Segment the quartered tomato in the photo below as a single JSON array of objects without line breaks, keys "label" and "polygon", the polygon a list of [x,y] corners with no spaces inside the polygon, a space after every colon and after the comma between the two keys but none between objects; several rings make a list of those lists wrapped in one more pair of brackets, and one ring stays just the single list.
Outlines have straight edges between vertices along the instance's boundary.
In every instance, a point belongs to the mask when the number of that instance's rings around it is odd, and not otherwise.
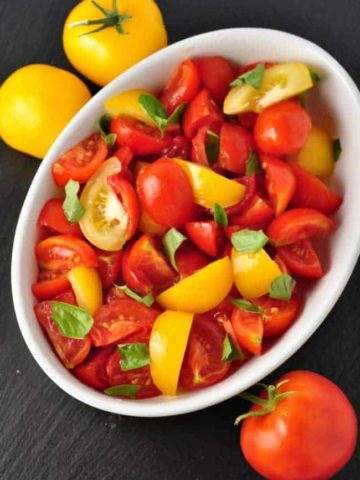
[{"label": "quartered tomato", "polygon": [[195,96],[200,88],[200,79],[198,71],[195,65],[191,60],[187,59],[180,64],[173,73],[164,89],[161,100],[166,109],[168,114],[171,114],[177,107],[185,102],[191,101]]},{"label": "quartered tomato", "polygon": [[[250,203],[245,211],[236,215],[230,215],[229,220],[231,225],[225,228],[225,231],[228,238],[230,238],[232,233],[241,229],[241,228],[262,229],[267,225],[274,215],[274,211],[268,202],[259,196],[260,195],[255,194]],[[235,224],[239,228],[233,228]]]},{"label": "quartered tomato", "polygon": [[110,386],[109,380],[106,373],[106,366],[108,360],[114,351],[114,347],[108,347],[92,351],[84,363],[77,366],[73,369],[73,374],[82,382],[94,389],[103,391]]},{"label": "quartered tomato", "polygon": [[238,343],[247,350],[255,355],[260,355],[262,352],[262,345],[264,333],[264,327],[261,315],[250,313],[239,308],[234,308],[231,318],[232,326]]},{"label": "quartered tomato", "polygon": [[192,139],[192,143],[191,158],[192,161],[201,165],[209,166],[209,161],[206,149],[206,143],[208,136],[209,129],[205,125],[205,127],[200,128]]},{"label": "quartered tomato", "polygon": [[215,103],[211,98],[207,89],[202,89],[196,96],[187,107],[183,116],[183,128],[185,136],[190,139],[193,138],[199,128],[204,127],[216,132],[218,131],[222,122],[222,115]]},{"label": "quartered tomato", "polygon": [[287,207],[294,194],[296,186],[296,182],[295,177],[292,171],[289,167],[288,164],[275,157],[267,155],[261,155],[261,161],[262,167],[266,173],[266,188],[276,216],[283,212]]},{"label": "quartered tomato", "polygon": [[236,215],[242,213],[247,210],[251,203],[256,193],[257,187],[257,179],[256,181],[257,176],[255,173],[250,175],[242,177],[236,180],[246,187],[245,194],[240,202],[230,207],[226,208],[227,215]]},{"label": "quartered tomato", "polygon": [[245,174],[246,170],[246,164],[251,152],[254,148],[254,142],[250,133],[245,128],[226,122],[222,126],[220,132],[220,147],[219,162],[221,167],[233,173]]},{"label": "quartered tomato", "polygon": [[175,257],[178,270],[181,279],[186,278],[210,263],[210,259],[203,253],[195,247],[186,242],[176,251]]},{"label": "quartered tomato", "polygon": [[225,97],[229,89],[229,85],[234,79],[236,75],[235,69],[229,61],[223,57],[219,56],[215,56],[211,57],[203,57],[194,61],[198,69],[202,83],[209,91],[211,95],[217,102],[221,103]]},{"label": "quartered tomato", "polygon": [[67,271],[48,270],[44,270],[39,272],[36,283],[32,285],[32,292],[35,297],[39,300],[48,300],[70,288],[70,283],[67,277]]},{"label": "quartered tomato", "polygon": [[157,290],[166,288],[174,282],[176,277],[176,273],[170,266],[166,259],[156,246],[152,237],[144,233],[137,241],[127,248],[123,256],[122,269],[122,276],[127,286],[143,295],[146,295],[155,289]]},{"label": "quartered tomato", "polygon": [[70,287],[69,289],[54,296],[52,300],[55,301],[76,305],[76,300],[75,295],[72,289]]},{"label": "quartered tomato", "polygon": [[208,315],[199,315],[194,318],[181,370],[180,378],[180,382],[183,387],[189,390],[203,388],[218,382],[223,379],[230,369],[231,362],[225,362],[222,360],[224,340],[226,333],[220,324]]},{"label": "quartered tomato", "polygon": [[56,324],[52,319],[52,313],[51,302],[45,301],[34,306],[34,312],[41,326],[45,331],[54,349],[65,366],[66,368],[71,369],[84,361],[90,351],[91,343],[89,336],[83,339],[75,339],[66,337],[61,334]]},{"label": "quartered tomato", "polygon": [[100,307],[94,315],[94,324],[90,334],[94,346],[98,347],[123,342],[128,338],[134,335],[145,334],[149,334],[153,324],[158,314],[156,310],[147,307],[129,298],[126,298],[113,301]]},{"label": "quartered tomato", "polygon": [[214,221],[200,221],[196,222],[190,222],[185,225],[185,229],[188,236],[194,243],[197,247],[201,249],[203,252],[212,257],[217,257],[224,243],[224,238],[221,229],[218,224]]},{"label": "quartered tomato", "polygon": [[131,182],[134,180],[133,175],[130,169],[129,170],[129,166],[133,158],[133,154],[129,147],[126,146],[118,148],[113,155],[118,158],[121,164],[121,171],[119,174],[127,180]]},{"label": "quartered tomato", "polygon": [[306,208],[296,208],[283,213],[272,221],[267,230],[267,234],[271,243],[275,246],[279,246],[286,245],[310,238],[314,236],[327,234],[335,229],[335,223],[328,217],[314,209]]},{"label": "quartered tomato", "polygon": [[53,164],[52,170],[52,174],[56,184],[63,187],[71,179],[80,183],[84,183],[90,178],[105,159],[108,152],[108,147],[106,142],[99,133],[94,133],[64,154]]},{"label": "quartered tomato", "polygon": [[54,234],[58,234],[71,235],[81,238],[83,237],[80,228],[78,224],[71,224],[67,219],[64,213],[63,208],[63,200],[54,198],[47,201],[41,211],[38,220],[38,226],[45,227]]},{"label": "quartered tomato", "polygon": [[121,271],[123,250],[115,252],[108,252],[100,250],[96,250],[97,255],[98,259],[98,268],[102,283],[104,289],[110,287],[117,279]]},{"label": "quartered tomato", "polygon": [[181,158],[188,161],[191,157],[191,147],[190,143],[188,139],[181,135],[176,135],[178,136],[173,137],[169,146],[167,147],[161,152],[161,156],[168,158]]},{"label": "quartered tomato", "polygon": [[319,259],[314,249],[310,240],[303,240],[277,248],[277,254],[290,270],[292,273],[311,278],[320,278],[323,274],[323,270]]}]

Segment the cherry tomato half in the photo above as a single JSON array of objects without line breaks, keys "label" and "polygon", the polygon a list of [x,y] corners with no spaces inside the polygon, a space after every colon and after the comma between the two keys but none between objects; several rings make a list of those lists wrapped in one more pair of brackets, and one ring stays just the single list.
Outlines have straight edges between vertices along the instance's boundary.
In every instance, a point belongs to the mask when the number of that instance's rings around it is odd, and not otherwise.
[{"label": "cherry tomato half", "polygon": [[262,155],[261,158],[262,167],[266,173],[266,188],[276,216],[283,212],[285,210],[294,194],[296,186],[295,176],[294,175],[288,164],[275,157],[267,155]]},{"label": "cherry tomato half", "polygon": [[63,208],[63,200],[54,198],[47,201],[41,211],[38,220],[38,226],[42,227],[46,227],[52,233],[57,234],[72,235],[81,238],[83,238],[80,228],[78,224],[71,224],[67,219],[64,213]]},{"label": "cherry tomato half", "polygon": [[185,137],[181,135],[176,135],[171,141],[170,145],[163,150],[161,154],[163,157],[172,158],[181,158],[188,161],[191,157],[191,146],[189,142]]},{"label": "cherry tomato half", "polygon": [[77,366],[73,369],[73,373],[80,381],[93,388],[102,391],[109,387],[110,385],[106,372],[106,364],[111,355],[114,351],[114,347],[105,347],[91,352],[85,362]]},{"label": "cherry tomato half", "polygon": [[210,263],[210,259],[203,253],[195,247],[189,244],[189,242],[185,242],[176,252],[175,256],[176,262],[180,277],[180,279],[186,278],[204,267]]},{"label": "cherry tomato half", "polygon": [[262,345],[264,333],[264,325],[261,315],[250,313],[239,308],[235,308],[231,316],[231,322],[236,339],[240,346],[243,347],[251,353],[255,355],[260,355],[262,352]]},{"label": "cherry tomato half", "polygon": [[206,127],[211,130],[217,132],[219,129],[222,122],[222,115],[220,111],[213,100],[212,100],[208,91],[204,89],[200,91],[187,107],[183,116],[183,128],[185,136],[190,139],[194,137],[198,129],[202,127]]},{"label": "cherry tomato half", "polygon": [[215,56],[211,57],[203,57],[194,61],[198,69],[202,83],[209,91],[214,100],[220,103],[223,101],[229,89],[229,85],[234,79],[236,75],[235,69],[229,61],[223,57],[219,56]]},{"label": "cherry tomato half", "polygon": [[110,287],[117,279],[121,271],[123,250],[115,252],[108,252],[100,250],[97,250],[98,264],[99,262],[98,268],[103,288],[105,289]]},{"label": "cherry tomato half", "polygon": [[[272,208],[268,202],[256,194],[251,201],[247,209],[243,212],[237,215],[230,215],[229,220],[231,225],[225,229],[227,236],[235,231],[237,231],[243,228],[260,229],[265,228],[270,221],[274,217],[274,212]],[[231,228],[235,225],[239,227],[237,229]]]},{"label": "cherry tomato half", "polygon": [[254,148],[254,142],[250,133],[245,128],[226,122],[222,126],[220,132],[220,147],[219,162],[221,167],[234,173],[245,174],[246,170],[246,162],[249,157],[251,152]]},{"label": "cherry tomato half", "polygon": [[185,229],[188,236],[194,243],[197,247],[201,249],[203,252],[212,257],[217,257],[224,243],[224,239],[221,228],[219,226],[215,221],[200,221],[196,222],[190,222],[185,225]]},{"label": "cherry tomato half", "polygon": [[323,270],[319,259],[312,245],[310,240],[303,240],[291,244],[280,247],[277,250],[277,254],[290,270],[292,273],[311,278],[319,278],[323,276]]}]

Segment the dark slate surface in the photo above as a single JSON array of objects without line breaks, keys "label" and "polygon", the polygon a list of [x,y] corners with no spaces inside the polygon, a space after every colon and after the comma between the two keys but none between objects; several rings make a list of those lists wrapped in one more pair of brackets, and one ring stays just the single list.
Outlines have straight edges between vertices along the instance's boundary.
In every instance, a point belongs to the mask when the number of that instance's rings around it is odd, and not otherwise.
[{"label": "dark slate surface", "polygon": [[[12,304],[10,288],[10,256],[15,225],[23,199],[38,165],[38,161],[13,151],[1,143],[0,148],[0,295],[1,317],[0,352],[0,479],[5,480],[104,480],[117,479],[166,480],[255,479],[259,478],[246,464],[238,450],[238,430],[232,426],[234,417],[247,406],[238,398],[204,411],[180,417],[148,420],[114,416],[85,406],[63,393],[40,369],[30,355],[18,330]],[[360,3],[356,0],[333,1],[329,0],[293,0],[288,2],[276,0],[159,0],[169,31],[169,41],[173,42],[191,35],[223,27],[254,26],[277,28],[301,35],[321,45],[337,58],[360,85],[360,64],[359,33]],[[360,413],[360,348],[360,307],[358,291],[360,269],[358,265],[345,291],[326,321],[306,345],[269,379],[293,369],[310,369],[326,375],[344,389]],[[16,68],[28,63],[43,62],[71,69],[63,53],[60,39],[63,22],[67,13],[77,2],[72,0],[0,0],[0,45],[1,49],[0,82]],[[359,448],[354,458],[336,478],[346,480],[360,479],[360,452]],[[358,152],[354,152],[354,161],[358,161]]]}]

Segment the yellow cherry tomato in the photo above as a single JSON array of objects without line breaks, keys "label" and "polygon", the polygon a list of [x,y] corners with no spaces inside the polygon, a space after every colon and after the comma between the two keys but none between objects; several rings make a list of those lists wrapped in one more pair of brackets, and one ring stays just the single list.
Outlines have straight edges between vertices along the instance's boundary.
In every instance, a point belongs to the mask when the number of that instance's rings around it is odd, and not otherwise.
[{"label": "yellow cherry tomato", "polygon": [[208,168],[192,162],[188,162],[180,159],[174,159],[182,168],[186,174],[191,184],[193,191],[195,203],[207,208],[213,208],[216,202],[225,208],[236,204],[240,202],[244,196],[246,188],[241,184],[216,173],[212,170]]},{"label": "yellow cherry tomato", "polygon": [[0,89],[0,135],[5,143],[18,150],[38,158],[43,158],[54,141],[62,130],[83,105],[90,99],[91,95],[87,87],[81,80],[71,73],[49,65],[33,64],[18,69],[5,80]]},{"label": "yellow cherry tomato", "polygon": [[233,283],[233,276],[231,263],[228,257],[224,257],[211,263],[182,280],[159,295],[156,299],[159,304],[164,308],[174,310],[197,313],[203,313],[215,307],[223,301],[231,290]]},{"label": "yellow cherry tomato", "polygon": [[72,269],[67,275],[76,298],[77,304],[87,310],[90,314],[94,314],[97,309],[102,305],[102,283],[98,271],[94,268],[83,267],[79,266]]},{"label": "yellow cherry tomato", "polygon": [[150,369],[152,378],[154,383],[161,392],[166,395],[175,395],[176,393],[181,367],[187,344],[193,319],[193,314],[184,312],[167,310],[158,316],[153,326],[149,343],[150,361]]},{"label": "yellow cherry tomato", "polygon": [[295,155],[290,158],[293,160],[310,173],[320,177],[326,177],[332,174],[335,166],[335,162],[333,146],[333,140],[325,130],[317,126],[313,126],[306,143],[302,149]]},{"label": "yellow cherry tomato", "polygon": [[104,86],[124,71],[146,57],[167,45],[167,35],[160,10],[153,0],[98,0],[98,6],[90,0],[83,0],[76,5],[69,15],[65,23],[63,33],[63,44],[66,55],[75,68],[86,77],[100,86]]},{"label": "yellow cherry tomato", "polygon": [[266,69],[264,73],[262,85],[259,90],[248,84],[242,84],[236,87],[231,88],[224,101],[223,109],[225,114],[231,115],[251,111],[260,112],[265,108],[273,104],[297,95],[311,88],[313,84],[308,67],[300,63],[286,63],[275,65]]},{"label": "yellow cherry tomato", "polygon": [[115,96],[105,101],[104,106],[105,110],[111,117],[115,117],[120,115],[132,117],[136,119],[149,125],[157,125],[154,121],[146,112],[140,105],[139,100],[140,95],[145,94],[153,96],[150,92],[144,90],[136,89],[122,92]]},{"label": "yellow cherry tomato", "polygon": [[281,275],[282,273],[276,262],[262,249],[255,253],[247,253],[245,254],[239,253],[234,249],[232,249],[231,257],[233,269],[234,281],[237,288],[242,296],[247,299],[251,299],[260,297],[268,293],[271,282]]}]

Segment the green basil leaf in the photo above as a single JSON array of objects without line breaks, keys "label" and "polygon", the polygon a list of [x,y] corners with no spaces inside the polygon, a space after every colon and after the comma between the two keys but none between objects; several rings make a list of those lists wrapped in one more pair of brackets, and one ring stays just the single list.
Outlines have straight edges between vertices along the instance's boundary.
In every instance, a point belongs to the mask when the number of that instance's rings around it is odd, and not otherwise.
[{"label": "green basil leaf", "polygon": [[187,106],[187,102],[185,102],[177,107],[172,114],[168,117],[167,122],[167,126],[180,123],[181,118],[184,111]]},{"label": "green basil leaf", "polygon": [[163,134],[168,125],[167,114],[165,109],[161,102],[152,96],[147,94],[141,94],[139,97],[139,102],[141,106],[144,110],[156,123],[160,130],[161,134]]},{"label": "green basil leaf", "polygon": [[141,387],[138,385],[133,385],[129,384],[131,385],[120,385],[111,387],[105,390],[104,389],[104,393],[110,396],[116,396],[114,397],[124,396],[133,399],[135,399],[138,391]]},{"label": "green basil leaf", "polygon": [[234,81],[230,83],[230,87],[236,87],[242,84],[247,84],[258,90],[261,88],[263,82],[263,78],[265,70],[265,63],[259,63],[255,68],[237,77]]},{"label": "green basil leaf", "polygon": [[120,367],[122,371],[127,371],[143,367],[150,364],[150,359],[148,347],[145,343],[131,343],[129,344],[117,345],[120,353]]},{"label": "green basil leaf", "polygon": [[80,187],[79,183],[70,179],[65,186],[65,192],[66,196],[62,207],[65,215],[69,222],[73,224],[78,223],[80,219],[81,219],[85,212],[85,208],[83,206],[80,202],[77,195],[79,191]]},{"label": "green basil leaf", "polygon": [[283,300],[291,300],[293,290],[296,284],[295,280],[291,276],[287,274],[283,274],[275,279],[270,285],[269,296],[274,299]]},{"label": "green basil leaf", "polygon": [[167,232],[163,238],[163,246],[168,259],[175,270],[178,271],[175,258],[175,254],[177,250],[186,239],[187,241],[187,237],[185,236],[175,228],[170,228]]},{"label": "green basil leaf", "polygon": [[308,68],[310,76],[313,82],[319,82],[321,79],[318,73],[314,70],[310,68]]},{"label": "green basil leaf", "polygon": [[340,139],[338,138],[333,141],[333,146],[334,158],[335,162],[339,160],[340,157],[342,152],[342,148]]},{"label": "green basil leaf", "polygon": [[207,136],[205,142],[205,149],[207,158],[210,165],[212,165],[217,161],[219,154],[220,137],[214,132],[210,130],[207,131]]},{"label": "green basil leaf", "polygon": [[228,218],[226,212],[223,207],[219,204],[215,203],[214,206],[214,219],[217,224],[222,227],[227,227],[228,225]]},{"label": "green basil leaf", "polygon": [[239,299],[231,298],[230,301],[237,307],[243,310],[248,312],[253,313],[264,315],[264,311],[262,307],[258,305],[256,305],[247,300],[243,299]]},{"label": "green basil leaf", "polygon": [[307,92],[306,91],[299,94],[299,101],[300,105],[304,108],[306,105],[306,97],[307,99],[306,94]]},{"label": "green basil leaf", "polygon": [[250,153],[248,158],[246,161],[246,175],[261,173],[262,169],[259,160],[257,153],[252,149],[251,148]]},{"label": "green basil leaf", "polygon": [[144,304],[145,306],[150,307],[153,305],[154,301],[154,297],[152,293],[151,292],[148,294],[144,296],[139,295],[138,293],[132,290],[125,285],[121,286],[114,284],[115,287],[123,292],[129,297],[135,300],[140,303]]},{"label": "green basil leaf", "polygon": [[52,317],[62,335],[69,338],[82,339],[89,333],[94,323],[93,318],[88,311],[80,307],[61,302],[51,301]]},{"label": "green basil leaf", "polygon": [[222,360],[224,362],[230,362],[236,360],[240,358],[240,353],[234,344],[231,338],[228,334],[226,334],[223,345]]},{"label": "green basil leaf", "polygon": [[267,244],[268,238],[261,229],[257,231],[249,229],[244,229],[239,231],[232,234],[231,240],[232,244],[236,251],[243,254],[250,253],[254,253],[258,252],[261,248]]},{"label": "green basil leaf", "polygon": [[100,133],[102,138],[106,141],[109,146],[112,147],[115,143],[117,136],[115,133],[109,133],[109,126],[111,118],[108,114],[104,114],[97,120],[96,125],[96,130]]}]

